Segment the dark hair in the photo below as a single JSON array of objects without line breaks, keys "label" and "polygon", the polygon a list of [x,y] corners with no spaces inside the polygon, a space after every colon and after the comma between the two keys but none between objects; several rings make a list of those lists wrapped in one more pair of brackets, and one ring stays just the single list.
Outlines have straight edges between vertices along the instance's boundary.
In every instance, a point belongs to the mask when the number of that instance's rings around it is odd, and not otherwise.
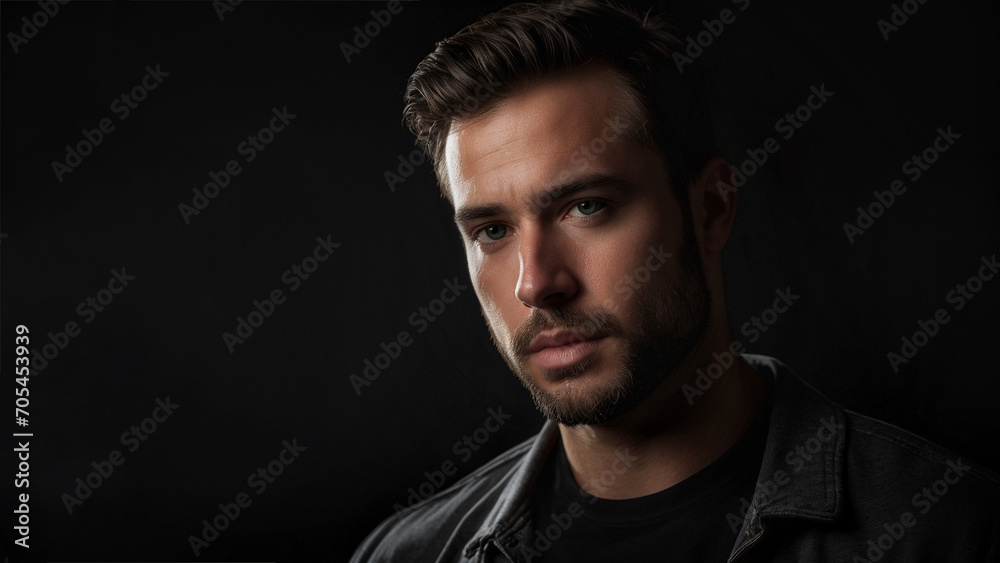
[{"label": "dark hair", "polygon": [[680,44],[671,27],[649,12],[642,17],[622,6],[590,0],[574,0],[557,2],[513,4],[488,15],[437,44],[436,49],[418,64],[406,86],[404,120],[434,165],[443,196],[451,201],[444,163],[444,146],[452,121],[480,116],[534,80],[580,68],[592,62],[606,62],[641,115],[632,116],[646,122],[638,132],[643,143],[660,151],[667,161],[672,185],[683,210],[689,210],[688,185],[706,160],[717,153],[703,82],[692,70],[675,64],[671,57]]}]

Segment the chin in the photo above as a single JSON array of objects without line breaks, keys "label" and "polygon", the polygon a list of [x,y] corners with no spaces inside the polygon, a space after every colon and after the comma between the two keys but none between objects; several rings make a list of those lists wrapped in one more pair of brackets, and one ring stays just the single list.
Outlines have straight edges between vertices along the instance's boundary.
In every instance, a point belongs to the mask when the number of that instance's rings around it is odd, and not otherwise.
[{"label": "chin", "polygon": [[[530,381],[520,378],[525,387],[529,390],[539,411],[549,419],[567,426],[596,424],[619,416],[633,407],[636,397],[636,386],[632,376],[629,372],[592,360],[579,363],[569,368],[560,369],[558,374],[546,369],[541,375],[532,375]],[[566,373],[567,370],[574,370],[579,373]]]}]

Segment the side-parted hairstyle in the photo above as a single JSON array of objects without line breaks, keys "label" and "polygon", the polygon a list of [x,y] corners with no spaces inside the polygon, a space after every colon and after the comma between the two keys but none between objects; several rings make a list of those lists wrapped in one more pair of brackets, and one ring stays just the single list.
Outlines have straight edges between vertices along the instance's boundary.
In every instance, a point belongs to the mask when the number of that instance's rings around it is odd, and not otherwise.
[{"label": "side-parted hairstyle", "polygon": [[443,196],[452,203],[444,156],[445,143],[452,123],[480,116],[537,80],[575,70],[591,63],[605,63],[623,87],[633,125],[630,136],[661,153],[666,160],[674,193],[686,216],[689,209],[688,185],[709,158],[717,153],[703,79],[691,68],[676,64],[671,55],[682,45],[670,25],[651,13],[640,16],[628,8],[595,0],[565,0],[545,3],[516,3],[486,16],[437,44],[435,50],[421,61],[409,79],[405,95],[404,121],[432,161]]}]

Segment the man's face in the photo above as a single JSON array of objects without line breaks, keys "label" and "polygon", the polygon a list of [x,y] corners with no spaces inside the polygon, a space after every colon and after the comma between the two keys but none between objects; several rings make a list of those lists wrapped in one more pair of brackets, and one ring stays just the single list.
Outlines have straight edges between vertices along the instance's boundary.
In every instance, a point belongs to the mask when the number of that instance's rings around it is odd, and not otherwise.
[{"label": "man's face", "polygon": [[458,223],[463,237],[471,278],[496,346],[547,417],[566,425],[593,424],[614,418],[634,407],[673,372],[702,336],[708,321],[709,294],[692,225],[686,220],[672,192],[664,159],[629,135],[643,125],[628,116],[622,89],[606,69],[595,67],[543,81],[506,100],[485,115],[452,125],[444,156]]}]

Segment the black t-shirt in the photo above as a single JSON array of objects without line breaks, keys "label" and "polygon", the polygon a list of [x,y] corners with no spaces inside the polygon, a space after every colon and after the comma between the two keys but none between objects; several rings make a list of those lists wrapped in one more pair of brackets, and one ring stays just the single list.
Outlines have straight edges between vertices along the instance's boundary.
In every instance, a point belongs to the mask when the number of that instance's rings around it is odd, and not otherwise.
[{"label": "black t-shirt", "polygon": [[[575,483],[561,440],[557,442],[539,483],[532,536],[529,542],[532,563],[589,561],[725,562],[731,553],[747,507],[754,493],[766,440],[771,399],[762,407],[748,430],[733,447],[702,470],[674,486],[648,496],[624,500],[599,499],[586,493]],[[619,462],[600,477],[608,484],[616,477],[615,471],[627,472],[628,455],[622,454]]]}]

